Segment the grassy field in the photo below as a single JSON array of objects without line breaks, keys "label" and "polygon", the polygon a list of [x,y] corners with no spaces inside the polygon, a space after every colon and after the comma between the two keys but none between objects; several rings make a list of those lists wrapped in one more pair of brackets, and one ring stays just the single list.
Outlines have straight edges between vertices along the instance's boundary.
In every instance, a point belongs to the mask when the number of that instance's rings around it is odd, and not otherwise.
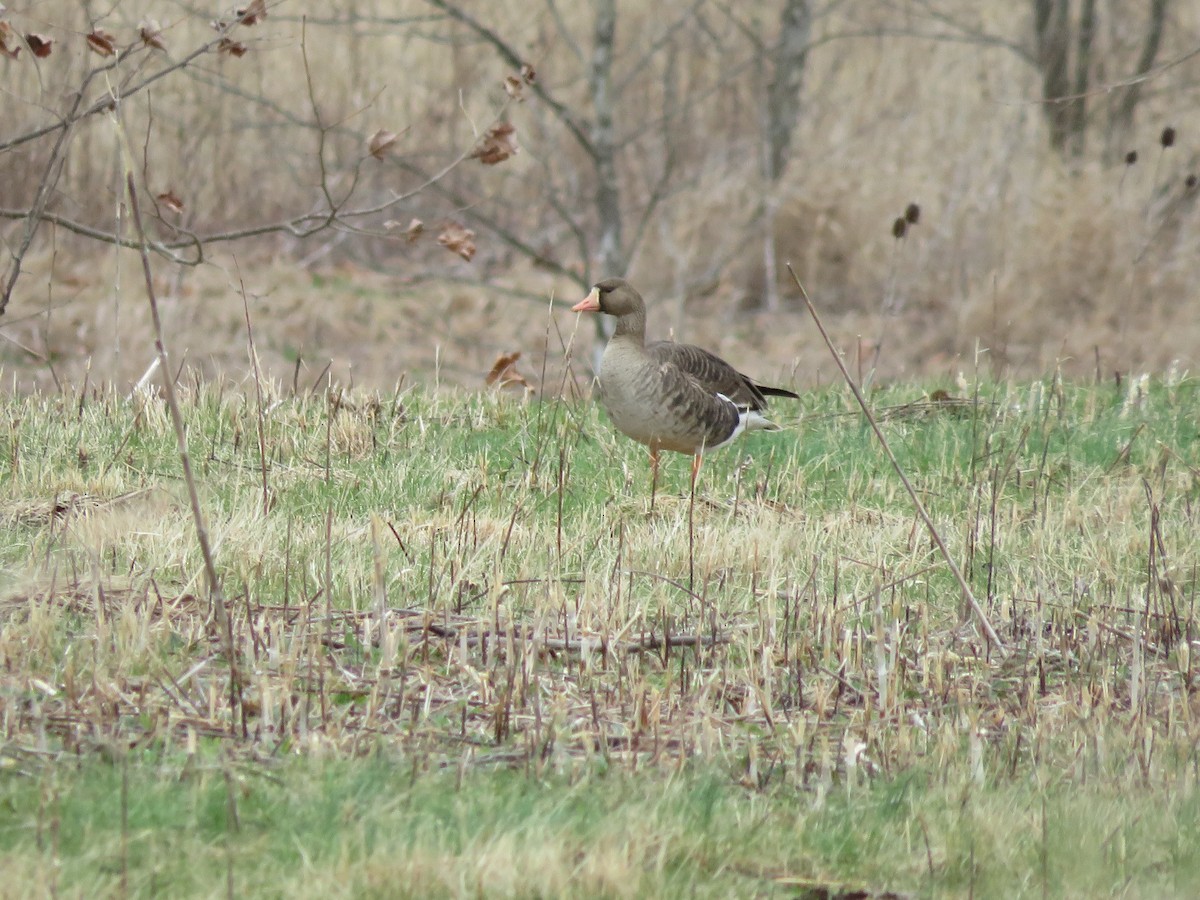
[{"label": "grassy field", "polygon": [[6,400],[0,442],[0,698],[0,859],[7,896],[195,895],[362,896],[744,895],[867,896],[1194,896],[1200,889],[1195,686],[1196,506],[1200,491],[1200,389],[1185,375],[1090,385],[1043,380],[882,387],[870,395],[890,442],[1005,646],[991,648],[845,389],[811,391],[777,416],[790,427],[709,457],[693,498],[685,459],[672,457],[652,504],[644,450],[616,434],[591,404],[462,391],[308,392],[187,380],[179,384],[201,503],[232,625],[222,634],[210,599],[170,418],[158,396],[87,390]]}]

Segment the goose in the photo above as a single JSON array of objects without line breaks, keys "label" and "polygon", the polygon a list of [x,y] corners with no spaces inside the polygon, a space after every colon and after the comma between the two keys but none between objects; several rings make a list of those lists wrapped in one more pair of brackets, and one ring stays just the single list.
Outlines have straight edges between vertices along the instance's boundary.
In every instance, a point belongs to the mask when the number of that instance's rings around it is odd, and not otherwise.
[{"label": "goose", "polygon": [[598,281],[584,300],[571,307],[574,312],[599,313],[615,317],[617,326],[603,353],[598,376],[600,400],[618,431],[649,447],[653,485],[657,484],[659,454],[663,449],[693,455],[692,481],[693,491],[704,453],[727,445],[744,432],[756,430],[778,431],[780,427],[764,415],[768,396],[798,399],[798,395],[785,389],[760,385],[714,354],[697,346],[669,341],[645,342],[646,309],[644,300],[632,285],[620,277]]}]

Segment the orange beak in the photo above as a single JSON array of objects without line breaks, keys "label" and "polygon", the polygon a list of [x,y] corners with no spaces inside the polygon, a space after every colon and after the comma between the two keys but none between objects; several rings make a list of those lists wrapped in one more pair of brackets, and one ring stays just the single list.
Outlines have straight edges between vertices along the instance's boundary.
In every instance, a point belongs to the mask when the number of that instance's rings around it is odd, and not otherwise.
[{"label": "orange beak", "polygon": [[594,287],[588,295],[581,301],[571,308],[573,312],[599,312],[601,308],[599,298],[599,289]]}]

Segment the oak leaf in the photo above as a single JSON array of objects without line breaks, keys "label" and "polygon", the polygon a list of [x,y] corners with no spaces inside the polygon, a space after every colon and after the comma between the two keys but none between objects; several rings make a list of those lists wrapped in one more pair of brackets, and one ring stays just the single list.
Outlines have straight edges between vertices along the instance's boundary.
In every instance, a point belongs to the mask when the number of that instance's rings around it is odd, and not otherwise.
[{"label": "oak leaf", "polygon": [[527,378],[516,368],[516,362],[521,356],[520,350],[509,353],[502,353],[496,359],[491,369],[485,377],[485,383],[502,389],[511,386],[519,386],[530,392],[535,390]]},{"label": "oak leaf", "polygon": [[217,48],[219,53],[224,53],[239,58],[245,55],[247,47],[243,44],[226,37],[221,39]]},{"label": "oak leaf", "polygon": [[518,152],[518,147],[514,138],[515,128],[510,122],[498,122],[489,128],[482,139],[472,152],[469,158],[479,159],[483,165],[495,165],[506,160]]},{"label": "oak leaf", "polygon": [[253,26],[257,24],[267,17],[267,12],[265,0],[253,0],[247,7],[236,10],[235,15],[239,23],[246,26]]},{"label": "oak leaf", "polygon": [[182,213],[184,206],[182,199],[172,190],[156,195],[156,199],[173,212],[177,213]]},{"label": "oak leaf", "polygon": [[408,242],[412,243],[416,241],[424,231],[424,224],[420,219],[412,218],[406,227],[399,220],[388,220],[383,223],[383,227],[388,231],[394,231],[398,229],[404,228],[404,234]]},{"label": "oak leaf", "polygon": [[144,45],[158,50],[165,51],[166,49],[165,43],[162,37],[162,29],[160,24],[154,19],[144,19],[139,25],[139,35]]},{"label": "oak leaf", "polygon": [[369,139],[368,144],[368,150],[371,156],[378,160],[382,160],[395,144],[398,139],[399,135],[388,130],[380,129],[373,134]]},{"label": "oak leaf", "polygon": [[474,242],[475,232],[455,222],[450,222],[438,237],[438,243],[447,249],[456,253],[469,263],[475,254],[477,249]]},{"label": "oak leaf", "polygon": [[10,25],[4,21],[0,21],[0,55],[14,60],[18,58],[21,47]]},{"label": "oak leaf", "polygon": [[47,57],[51,54],[51,50],[54,40],[43,35],[35,33],[30,33],[25,35],[25,41],[34,57],[43,58]]},{"label": "oak leaf", "polygon": [[86,36],[86,40],[90,49],[102,57],[108,57],[116,54],[116,40],[115,36],[101,28],[96,28]]}]

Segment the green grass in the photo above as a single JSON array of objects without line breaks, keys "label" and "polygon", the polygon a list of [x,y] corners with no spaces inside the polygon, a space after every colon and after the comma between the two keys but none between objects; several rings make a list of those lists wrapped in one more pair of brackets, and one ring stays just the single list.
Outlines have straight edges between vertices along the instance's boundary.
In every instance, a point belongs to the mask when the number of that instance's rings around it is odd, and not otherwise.
[{"label": "green grass", "polygon": [[665,774],[593,769],[568,776],[524,771],[412,772],[403,760],[381,756],[361,760],[307,761],[172,768],[150,758],[130,762],[126,788],[120,766],[93,762],[33,778],[9,778],[0,787],[0,857],[9,873],[53,873],[61,889],[90,895],[119,894],[123,878],[132,894],[211,895],[231,878],[239,896],[457,896],[462,895],[731,896],[772,890],[785,896],[798,884],[901,889],[934,896],[1038,896],[1044,888],[1052,896],[1192,896],[1200,886],[1200,810],[1194,796],[1120,795],[1101,787],[1023,781],[996,788],[941,784],[918,772],[816,795],[781,788],[746,790],[721,770],[688,767]]},{"label": "green grass", "polygon": [[843,390],[819,390],[777,410],[788,431],[756,435],[706,460],[694,504],[687,491],[688,461],[671,457],[651,508],[648,460],[589,404],[528,403],[492,394],[296,397],[275,390],[261,421],[267,460],[265,503],[255,396],[223,384],[183,387],[189,443],[244,682],[235,693],[213,620],[170,420],[158,399],[103,394],[8,399],[0,431],[0,722],[0,859],[13,895],[67,894],[214,895],[231,879],[239,896],[780,895],[843,885],[929,896],[1193,896],[1200,886],[1192,648],[1198,565],[1194,516],[1200,497],[1200,388],[1188,378],[1121,385],[979,383],[944,401],[902,384],[872,394],[890,442],[1010,654],[990,650],[884,456]]}]

